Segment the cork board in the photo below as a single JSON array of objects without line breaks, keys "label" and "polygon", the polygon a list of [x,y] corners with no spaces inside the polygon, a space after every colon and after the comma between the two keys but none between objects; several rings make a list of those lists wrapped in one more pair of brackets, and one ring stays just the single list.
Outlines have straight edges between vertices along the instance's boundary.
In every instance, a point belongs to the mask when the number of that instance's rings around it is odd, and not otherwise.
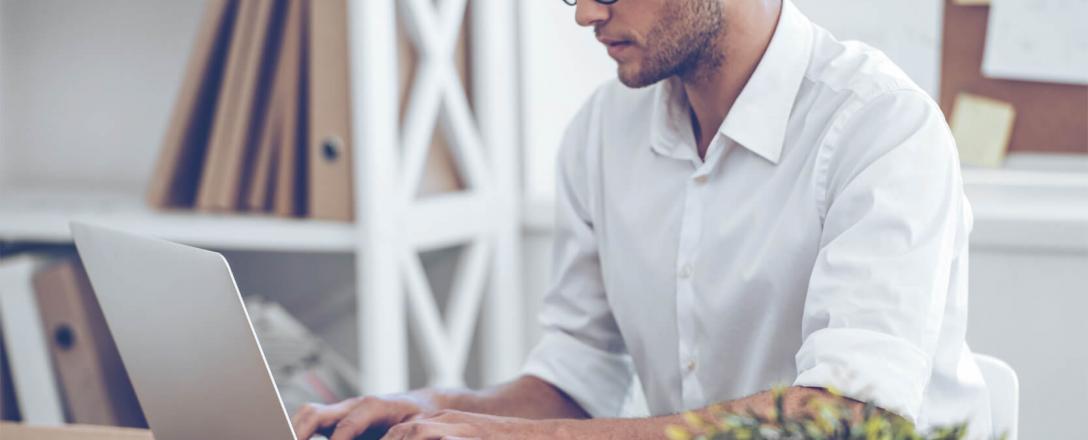
[{"label": "cork board", "polygon": [[956,5],[952,0],[945,0],[945,12],[943,32],[940,105],[947,116],[951,117],[956,96],[963,91],[1008,102],[1016,108],[1017,116],[1011,138],[1009,151],[1088,153],[1088,86],[1069,85],[992,79],[983,77],[981,68],[985,44],[989,7]]}]

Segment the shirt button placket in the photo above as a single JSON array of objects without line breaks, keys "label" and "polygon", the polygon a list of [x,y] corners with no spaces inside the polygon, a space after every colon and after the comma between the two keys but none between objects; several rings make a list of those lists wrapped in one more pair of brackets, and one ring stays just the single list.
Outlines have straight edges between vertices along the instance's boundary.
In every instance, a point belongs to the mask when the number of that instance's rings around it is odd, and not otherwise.
[{"label": "shirt button placket", "polygon": [[682,215],[676,266],[676,281],[677,327],[679,342],[678,365],[682,379],[681,399],[685,407],[692,408],[702,405],[702,394],[696,373],[698,348],[695,344],[698,339],[694,324],[696,320],[695,314],[699,307],[696,300],[696,274],[695,265],[702,228],[703,198],[708,180],[706,174],[697,174],[690,179],[685,192],[685,202]]}]

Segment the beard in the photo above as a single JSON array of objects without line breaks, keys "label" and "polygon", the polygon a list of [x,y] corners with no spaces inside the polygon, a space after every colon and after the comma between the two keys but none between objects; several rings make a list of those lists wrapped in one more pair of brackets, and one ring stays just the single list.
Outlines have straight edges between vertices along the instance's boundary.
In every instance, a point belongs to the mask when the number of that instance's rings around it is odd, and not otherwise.
[{"label": "beard", "polygon": [[677,76],[686,81],[697,80],[718,69],[724,61],[724,55],[720,47],[721,36],[724,32],[724,12],[721,0],[684,0],[670,2],[659,22],[647,33],[643,42],[645,54],[640,63],[628,65],[619,64],[618,77],[623,84],[632,88],[646,87],[673,76]]}]

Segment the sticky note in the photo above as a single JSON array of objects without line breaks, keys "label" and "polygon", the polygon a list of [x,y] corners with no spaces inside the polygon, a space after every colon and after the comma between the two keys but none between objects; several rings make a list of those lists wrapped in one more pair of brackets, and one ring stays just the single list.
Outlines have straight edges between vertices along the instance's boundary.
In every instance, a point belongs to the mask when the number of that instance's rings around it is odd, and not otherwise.
[{"label": "sticky note", "polygon": [[952,116],[951,129],[959,150],[961,163],[967,165],[986,167],[997,167],[1001,166],[1008,148],[1015,118],[1015,108],[1009,103],[977,95],[962,93],[957,96]]}]

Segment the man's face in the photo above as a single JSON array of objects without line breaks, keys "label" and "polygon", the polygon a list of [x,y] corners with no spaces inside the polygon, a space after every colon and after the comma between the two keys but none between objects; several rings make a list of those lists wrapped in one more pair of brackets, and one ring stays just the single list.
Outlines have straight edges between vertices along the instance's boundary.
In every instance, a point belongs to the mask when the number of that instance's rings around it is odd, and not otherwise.
[{"label": "man's face", "polygon": [[722,61],[722,52],[719,48],[720,35],[724,32],[724,18],[722,0],[620,0],[610,5],[604,5],[592,0],[580,0],[577,5],[576,21],[583,26],[593,26],[598,40],[607,47],[609,55],[617,61],[619,80],[629,87],[645,87],[671,76],[691,77],[703,70],[716,68]]}]

